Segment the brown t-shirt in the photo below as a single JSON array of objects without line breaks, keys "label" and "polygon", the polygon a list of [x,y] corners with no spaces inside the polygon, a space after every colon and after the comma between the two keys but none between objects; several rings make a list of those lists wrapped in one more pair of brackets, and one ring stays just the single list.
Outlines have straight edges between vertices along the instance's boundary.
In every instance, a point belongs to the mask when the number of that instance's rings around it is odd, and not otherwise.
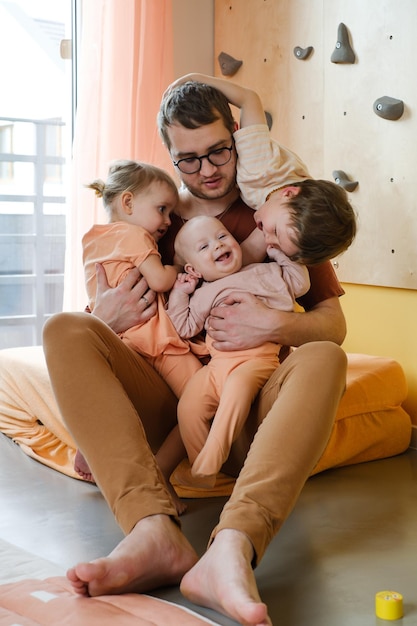
[{"label": "brown t-shirt", "polygon": [[[318,303],[333,297],[339,297],[345,293],[337,278],[330,261],[312,266],[308,266],[311,284],[309,291],[304,295],[297,299],[298,303],[307,311],[312,309]],[[219,218],[227,229],[231,232],[240,244],[244,241],[256,227],[254,219],[254,211],[245,204],[242,199],[238,198],[224,214]],[[159,242],[159,249],[164,263],[172,264],[174,255],[174,242],[176,235],[183,224],[183,220],[175,214],[171,214],[171,225],[167,233]]]}]

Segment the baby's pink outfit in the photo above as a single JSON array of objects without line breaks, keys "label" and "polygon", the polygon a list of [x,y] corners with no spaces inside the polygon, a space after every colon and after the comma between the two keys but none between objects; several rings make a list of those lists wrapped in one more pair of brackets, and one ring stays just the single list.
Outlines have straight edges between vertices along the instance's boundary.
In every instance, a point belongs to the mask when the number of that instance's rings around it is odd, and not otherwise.
[{"label": "baby's pink outfit", "polygon": [[[213,484],[216,476],[229,454],[231,446],[240,433],[256,395],[278,366],[280,345],[269,342],[252,349],[230,352],[216,350],[207,334],[206,343],[211,356],[210,362],[196,373],[186,386],[178,405],[178,420],[181,434],[192,468],[192,475],[205,478],[201,483],[208,486]],[[252,293],[270,307],[293,312],[295,299],[308,291],[310,284],[306,267],[293,262],[281,252],[279,262],[257,263],[244,267],[241,271],[213,282],[205,282],[190,296],[184,294],[182,308],[178,303],[178,293],[175,299],[175,306],[171,306],[169,300],[167,312],[180,336],[187,338],[194,336],[204,328],[208,316],[213,306],[219,306],[229,294],[239,292]]]}]

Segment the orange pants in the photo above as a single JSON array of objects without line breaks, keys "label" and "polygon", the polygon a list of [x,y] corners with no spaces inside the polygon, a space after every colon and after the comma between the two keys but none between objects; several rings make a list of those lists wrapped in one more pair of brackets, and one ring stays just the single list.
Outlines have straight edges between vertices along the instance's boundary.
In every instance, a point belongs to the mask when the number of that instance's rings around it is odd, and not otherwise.
[{"label": "orange pants", "polygon": [[163,355],[156,357],[146,357],[147,360],[160,375],[170,387],[177,398],[180,398],[187,383],[202,367],[201,361],[191,352],[178,355]]},{"label": "orange pants", "polygon": [[271,343],[253,350],[220,353],[215,350],[211,361],[194,375],[187,384],[178,403],[178,420],[181,434],[191,465],[191,475],[206,478],[201,484],[211,486],[215,485],[216,476],[229,455],[232,444],[240,434],[256,395],[279,365],[277,354],[280,347]]},{"label": "orange pants", "polygon": [[[61,313],[49,318],[44,329],[44,350],[53,388],[64,420],[88,462],[95,479],[122,529],[126,534],[144,517],[155,514],[166,514],[177,520],[175,507],[166,488],[153,454],[157,451],[168,434],[176,424],[176,397],[145,359],[128,348],[108,326],[92,315],[81,313]],[[233,492],[223,511],[211,538],[222,528],[234,528],[246,534],[252,542],[256,555],[254,563],[259,562],[267,546],[291,511],[305,482],[321,455],[329,438],[337,408],[345,387],[346,373],[346,356],[340,347],[330,342],[310,342],[295,350],[273,374],[259,395],[239,437],[234,443],[224,469],[237,478]]]}]

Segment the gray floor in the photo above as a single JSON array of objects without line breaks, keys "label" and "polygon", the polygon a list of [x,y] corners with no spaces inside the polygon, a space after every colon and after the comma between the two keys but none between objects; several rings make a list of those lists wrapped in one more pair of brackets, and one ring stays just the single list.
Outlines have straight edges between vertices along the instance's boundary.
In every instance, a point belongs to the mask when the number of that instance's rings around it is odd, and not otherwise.
[{"label": "gray floor", "polygon": [[[410,451],[398,457],[326,472],[308,481],[292,514],[269,548],[256,573],[262,599],[267,603],[274,626],[372,626],[394,623],[404,626],[417,626],[417,451]],[[16,554],[30,554],[45,560],[57,567],[57,573],[78,561],[100,556],[112,549],[122,536],[96,487],[68,478],[30,459],[4,435],[0,435],[0,542],[16,548]],[[182,518],[184,531],[199,553],[203,551],[211,529],[214,525],[224,499],[188,500],[188,513]],[[374,605],[375,593],[387,589],[398,591],[404,595],[404,618],[396,622],[386,622],[375,618]],[[236,624],[212,612],[187,604],[176,589],[167,589],[154,594],[185,605],[225,626]],[[15,567],[21,573],[26,568],[24,560]],[[13,578],[14,571],[5,574]]]}]

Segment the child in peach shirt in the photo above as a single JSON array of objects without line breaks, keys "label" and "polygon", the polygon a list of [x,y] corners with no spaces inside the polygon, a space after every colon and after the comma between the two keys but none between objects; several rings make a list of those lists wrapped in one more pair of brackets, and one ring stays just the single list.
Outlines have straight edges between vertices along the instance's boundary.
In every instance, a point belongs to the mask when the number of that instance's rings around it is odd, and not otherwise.
[{"label": "child in peach shirt", "polygon": [[[177,268],[162,263],[157,244],[170,226],[170,214],[179,200],[176,184],[165,171],[152,165],[129,160],[119,160],[110,165],[107,182],[97,179],[87,186],[95,191],[97,196],[102,198],[109,217],[109,224],[95,224],[83,237],[83,258],[89,307],[93,313],[96,288],[96,264],[100,263],[104,267],[109,285],[115,287],[120,284],[133,267],[138,267],[151,290],[157,292],[157,313],[142,325],[133,327],[120,334],[121,339],[134,350],[145,356],[172,389],[176,396],[180,396],[187,381],[202,365],[190,349],[190,342],[180,338],[165,311],[165,293],[171,289],[177,277]],[[173,442],[169,453],[164,457],[162,448],[158,454],[165,459],[163,466],[164,477],[168,480],[171,473],[183,456],[183,450],[178,436]],[[82,454],[77,453],[76,470],[85,478],[92,479]]]}]

